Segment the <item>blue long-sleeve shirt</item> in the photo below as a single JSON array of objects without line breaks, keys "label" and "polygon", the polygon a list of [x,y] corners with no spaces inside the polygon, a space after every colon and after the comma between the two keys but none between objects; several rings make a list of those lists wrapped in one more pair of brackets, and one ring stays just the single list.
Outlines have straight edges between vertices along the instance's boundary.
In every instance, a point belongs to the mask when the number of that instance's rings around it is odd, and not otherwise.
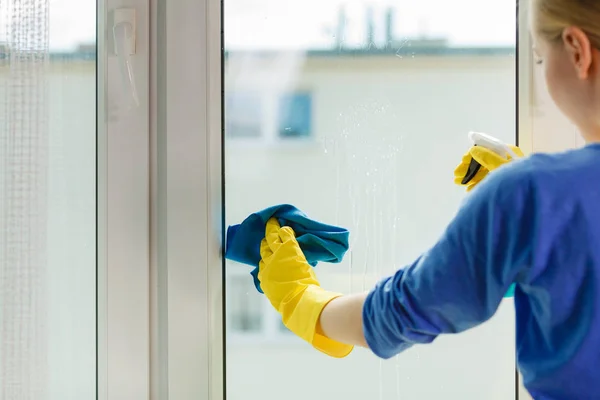
[{"label": "blue long-sleeve shirt", "polygon": [[537,155],[514,162],[493,172],[471,194],[436,244],[413,263],[380,282],[367,297],[363,311],[363,328],[368,345],[375,354],[383,358],[390,358],[413,345],[432,342],[438,335],[464,331],[488,320],[496,311],[511,282],[516,284],[515,296],[517,360],[526,387],[536,400],[581,399],[600,399],[600,201],[600,144],[593,144],[581,149],[550,155]]}]

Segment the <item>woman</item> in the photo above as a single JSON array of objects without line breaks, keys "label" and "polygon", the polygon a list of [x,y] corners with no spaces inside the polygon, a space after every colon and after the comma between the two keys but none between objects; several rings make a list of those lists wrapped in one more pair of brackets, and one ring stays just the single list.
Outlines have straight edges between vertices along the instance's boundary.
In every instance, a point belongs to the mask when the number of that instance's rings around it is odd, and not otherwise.
[{"label": "woman", "polygon": [[[389,358],[416,344],[430,343],[439,335],[464,331],[484,322],[494,314],[510,284],[516,283],[517,352],[518,362],[526,387],[535,399],[588,399],[600,397],[600,296],[600,0],[531,0],[532,30],[539,63],[543,63],[549,93],[561,111],[577,125],[587,144],[584,148],[552,155],[537,155],[512,162],[490,174],[472,193],[436,244],[414,262],[382,281],[368,293],[345,296],[322,289],[289,227],[280,227],[276,220],[269,221],[261,248],[260,280],[262,289],[288,328],[320,350],[334,357],[345,357],[355,345],[367,347],[380,358]],[[485,167],[493,170],[494,164],[483,162]],[[470,149],[467,159],[479,149]]]}]

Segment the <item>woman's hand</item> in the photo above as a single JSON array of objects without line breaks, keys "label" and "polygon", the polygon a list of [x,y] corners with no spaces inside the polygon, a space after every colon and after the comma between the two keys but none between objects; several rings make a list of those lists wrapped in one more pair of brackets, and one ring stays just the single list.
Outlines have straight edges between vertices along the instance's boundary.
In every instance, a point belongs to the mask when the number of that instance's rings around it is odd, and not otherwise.
[{"label": "woman's hand", "polygon": [[261,259],[258,276],[262,290],[272,305],[282,316],[282,320],[286,327],[319,350],[333,357],[345,357],[351,352],[353,347],[330,339],[321,334],[318,326],[319,318],[324,307],[331,301],[342,295],[338,293],[327,292],[321,288],[313,269],[308,263],[295,237],[293,230],[289,227],[281,227],[276,219],[272,218],[267,222],[264,239],[261,244]]},{"label": "woman's hand", "polygon": [[[467,187],[467,191],[471,190],[486,177],[489,172],[513,160],[510,156],[503,157],[493,151],[481,146],[472,146],[464,156],[461,162],[456,168],[454,172],[455,177],[454,182],[459,185]],[[481,166],[473,178],[464,184],[463,181],[468,172],[469,166],[472,160],[477,161]],[[508,145],[518,157],[523,157],[524,156],[523,152],[517,146]]]}]

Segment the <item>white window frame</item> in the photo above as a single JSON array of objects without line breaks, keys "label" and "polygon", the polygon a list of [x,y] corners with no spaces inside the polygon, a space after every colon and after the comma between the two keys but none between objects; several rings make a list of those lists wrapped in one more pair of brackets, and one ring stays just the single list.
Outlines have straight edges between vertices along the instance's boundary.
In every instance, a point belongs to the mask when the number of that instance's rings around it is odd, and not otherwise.
[{"label": "white window frame", "polygon": [[[523,150],[525,154],[530,154],[533,149],[533,124],[534,102],[532,79],[534,65],[533,58],[532,44],[530,34],[528,27],[528,3],[522,1],[518,1],[517,14],[517,91],[517,144]],[[517,386],[515,396],[515,400],[525,400],[532,399],[523,385],[522,377],[518,371],[516,372]]]},{"label": "white window frame", "polygon": [[[97,247],[97,380],[98,398],[102,400],[142,399],[149,397],[149,350],[150,346],[149,323],[149,201],[149,62],[149,0],[97,0]],[[135,28],[136,50],[131,59],[140,102],[139,106],[128,111],[120,106],[123,99],[123,83],[118,59],[112,52],[112,28],[109,24],[109,15],[115,8],[134,8],[136,13]]]},{"label": "white window frame", "polygon": [[223,268],[221,245],[223,237],[222,172],[222,138],[221,3],[217,1],[191,1],[151,0],[151,136],[151,283],[151,399],[204,400],[224,399]]}]

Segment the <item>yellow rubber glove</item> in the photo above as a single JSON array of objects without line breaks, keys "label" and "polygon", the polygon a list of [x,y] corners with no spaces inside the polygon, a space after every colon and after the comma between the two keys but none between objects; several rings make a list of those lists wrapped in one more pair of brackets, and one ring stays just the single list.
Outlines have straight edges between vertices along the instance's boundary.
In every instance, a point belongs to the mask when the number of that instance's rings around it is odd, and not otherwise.
[{"label": "yellow rubber glove", "polygon": [[313,269],[308,263],[296,239],[294,231],[289,227],[281,227],[274,217],[267,222],[265,239],[261,242],[261,259],[258,276],[262,290],[275,309],[282,315],[283,322],[288,329],[320,351],[333,357],[340,358],[347,356],[352,350],[353,346],[334,341],[319,333],[318,324],[321,312],[326,305],[342,294],[325,291],[321,288]]},{"label": "yellow rubber glove", "polygon": [[[467,191],[471,190],[486,177],[489,172],[513,160],[510,156],[504,157],[498,154],[493,151],[481,146],[472,146],[469,150],[463,157],[461,162],[456,168],[454,172],[454,182],[459,185],[467,187]],[[462,181],[467,173],[470,163],[473,158],[482,166],[473,178],[466,184],[462,184]],[[508,145],[518,157],[523,157],[524,155],[520,148],[512,145]]]}]

